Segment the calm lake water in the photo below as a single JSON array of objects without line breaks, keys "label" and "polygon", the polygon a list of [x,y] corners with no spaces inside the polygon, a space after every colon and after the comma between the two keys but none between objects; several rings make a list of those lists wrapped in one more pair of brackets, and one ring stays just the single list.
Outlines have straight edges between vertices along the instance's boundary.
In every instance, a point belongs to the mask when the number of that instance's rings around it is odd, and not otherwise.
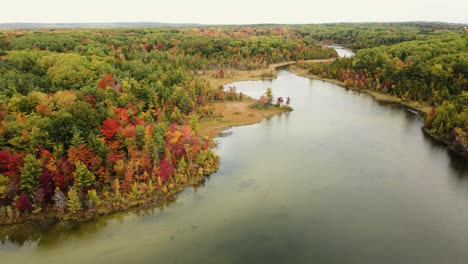
[{"label": "calm lake water", "polygon": [[327,47],[335,49],[337,52],[339,57],[350,57],[354,55],[354,52],[350,50],[345,48],[345,47],[337,45],[327,45]]},{"label": "calm lake water", "polygon": [[239,91],[257,98],[270,86],[275,96],[291,97],[294,111],[267,119],[259,124],[228,129],[225,137],[217,138],[219,145],[216,151],[221,157],[220,170],[209,177],[203,187],[189,188],[179,194],[175,203],[149,212],[120,214],[67,228],[54,228],[44,233],[41,238],[21,243],[6,241],[0,246],[0,263],[7,263],[393,263],[468,263],[468,164],[430,141],[421,131],[422,121],[420,117],[402,108],[379,104],[368,96],[356,93],[326,82],[299,77],[287,71],[279,71],[278,80],[233,83]]}]

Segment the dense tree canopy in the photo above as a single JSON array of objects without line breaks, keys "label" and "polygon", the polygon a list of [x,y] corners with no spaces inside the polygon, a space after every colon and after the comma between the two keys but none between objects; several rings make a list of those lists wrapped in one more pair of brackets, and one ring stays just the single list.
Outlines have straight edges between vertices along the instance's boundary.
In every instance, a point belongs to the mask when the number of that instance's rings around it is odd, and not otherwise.
[{"label": "dense tree canopy", "polygon": [[350,85],[392,94],[408,100],[422,100],[437,108],[427,116],[426,127],[435,133],[448,136],[466,148],[468,125],[467,95],[468,39],[459,27],[442,24],[389,24],[278,26],[274,25],[177,28],[30,30],[8,30],[0,33],[0,222],[7,223],[18,221],[18,214],[43,212],[70,217],[78,217],[85,212],[102,212],[113,211],[133,205],[145,197],[162,197],[175,191],[182,186],[199,181],[202,177],[216,169],[217,157],[210,149],[209,140],[197,134],[197,119],[213,115],[212,103],[217,100],[238,98],[231,93],[211,88],[208,82],[200,78],[200,71],[215,70],[222,79],[225,69],[247,70],[263,68],[272,63],[300,60],[334,58],[338,54],[324,44],[340,43],[355,48],[376,47],[358,51],[354,58],[339,59],[329,65],[312,65],[310,71],[323,76],[339,79]]},{"label": "dense tree canopy", "polygon": [[337,60],[329,64],[318,64],[310,65],[310,72],[324,77],[337,79],[343,81],[346,85],[364,89],[368,89],[397,96],[406,101],[417,101],[435,108],[427,115],[425,126],[429,132],[448,142],[452,142],[457,148],[468,151],[468,34],[445,33],[427,37],[422,40],[410,41],[392,45],[359,50],[354,57]]},{"label": "dense tree canopy", "polygon": [[402,22],[400,23],[347,23],[325,24],[310,26],[305,26],[295,27],[299,34],[305,38],[311,38],[317,41],[333,44],[340,44],[352,49],[360,49],[374,47],[384,45],[391,45],[407,41],[424,39],[431,35],[442,34],[448,31],[460,33],[464,31],[464,25],[441,23],[419,22],[413,23],[408,23]]},{"label": "dense tree canopy", "polygon": [[212,114],[211,103],[223,98],[223,94],[211,88],[207,82],[197,78],[197,71],[222,68],[241,69],[254,69],[264,67],[271,63],[284,61],[335,57],[334,50],[315,45],[314,41],[302,38],[294,29],[275,32],[259,28],[245,27],[233,28],[227,27],[207,28],[190,28],[42,30],[6,31],[0,35],[0,198],[0,214],[6,222],[15,221],[14,215],[9,214],[12,210],[25,211],[52,210],[59,214],[68,213],[73,217],[88,209],[114,210],[126,203],[131,204],[149,192],[166,194],[214,170],[218,159],[209,148],[208,140],[196,135],[197,118]]}]

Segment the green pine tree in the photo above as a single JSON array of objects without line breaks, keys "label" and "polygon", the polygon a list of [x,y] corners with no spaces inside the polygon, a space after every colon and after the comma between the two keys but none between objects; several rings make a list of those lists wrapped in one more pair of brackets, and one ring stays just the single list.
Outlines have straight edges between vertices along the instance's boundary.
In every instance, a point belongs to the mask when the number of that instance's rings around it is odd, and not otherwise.
[{"label": "green pine tree", "polygon": [[94,184],[95,180],[95,178],[94,174],[87,169],[86,165],[85,165],[80,161],[75,164],[75,169],[76,167],[74,174],[75,182],[75,186],[80,189],[84,188],[85,187],[90,187]]},{"label": "green pine tree", "polygon": [[24,159],[24,165],[21,171],[21,179],[20,181],[21,185],[21,189],[29,194],[32,194],[36,188],[38,184],[40,175],[41,175],[42,171],[43,163],[42,165],[41,161],[37,160],[35,156],[28,154]]},{"label": "green pine tree", "polygon": [[81,211],[82,207],[80,199],[77,192],[74,188],[71,188],[68,192],[68,198],[67,203],[69,211],[73,214],[76,214],[80,209]]},{"label": "green pine tree", "polygon": [[271,105],[273,101],[273,98],[272,89],[268,87],[266,91],[266,100],[268,105]]},{"label": "green pine tree", "polygon": [[81,137],[81,133],[78,129],[74,128],[73,131],[73,135],[71,141],[71,145],[76,146],[81,145],[79,144],[84,144],[87,142]]},{"label": "green pine tree", "polygon": [[190,121],[189,123],[192,130],[196,133],[198,133],[199,129],[199,127],[198,116],[195,114],[191,115],[190,116]]},{"label": "green pine tree", "polygon": [[133,183],[131,190],[131,192],[129,196],[131,199],[135,199],[139,198],[140,193],[137,183]]},{"label": "green pine tree", "polygon": [[149,192],[152,193],[155,189],[155,188],[153,184],[152,180],[149,180],[148,187]]},{"label": "green pine tree", "polygon": [[91,189],[93,190],[88,190],[88,206],[89,208],[93,208],[97,207],[101,204],[101,200],[98,195],[95,189]]}]

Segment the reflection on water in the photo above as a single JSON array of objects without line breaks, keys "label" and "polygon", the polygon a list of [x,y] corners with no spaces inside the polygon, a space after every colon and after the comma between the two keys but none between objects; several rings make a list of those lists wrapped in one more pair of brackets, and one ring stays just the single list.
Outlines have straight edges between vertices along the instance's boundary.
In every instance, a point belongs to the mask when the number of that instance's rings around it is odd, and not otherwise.
[{"label": "reflection on water", "polygon": [[302,78],[285,71],[279,71],[279,79],[271,82],[258,81],[235,83],[236,90],[257,98],[272,86],[274,96],[291,97],[294,111],[270,118],[258,124],[230,129],[216,139],[219,143],[215,150],[221,157],[220,169],[198,187],[188,188],[179,195],[174,203],[157,209],[112,215],[86,223],[67,226],[50,226],[34,236],[11,238],[0,246],[0,259],[4,263],[180,263],[468,263],[468,208],[467,163],[422,135],[422,118],[400,107],[380,104],[367,95],[354,93],[330,83]]},{"label": "reflection on water", "polygon": [[448,152],[450,164],[451,167],[456,174],[458,179],[461,180],[465,180],[465,182],[468,178],[468,167],[465,159],[458,154],[453,151],[449,150]]}]

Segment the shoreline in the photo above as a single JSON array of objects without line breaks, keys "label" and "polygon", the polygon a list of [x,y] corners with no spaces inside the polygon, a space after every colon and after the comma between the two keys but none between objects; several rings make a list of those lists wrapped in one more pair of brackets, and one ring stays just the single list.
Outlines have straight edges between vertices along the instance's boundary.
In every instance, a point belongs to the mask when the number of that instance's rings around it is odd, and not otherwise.
[{"label": "shoreline", "polygon": [[211,70],[201,71],[197,73],[197,78],[208,80],[212,87],[212,88],[216,88],[235,82],[245,81],[268,80],[273,80],[277,78],[276,70],[280,68],[288,67],[295,64],[302,63],[318,63],[331,62],[337,58],[331,58],[329,59],[318,59],[298,61],[289,61],[271,64],[264,68],[249,70],[241,70],[225,69],[225,73],[224,77],[215,77],[219,70]]},{"label": "shoreline", "polygon": [[317,75],[309,74],[306,70],[295,67],[289,67],[288,70],[293,73],[299,76],[311,79],[319,80],[332,83],[342,87],[343,88],[361,93],[367,94],[377,101],[382,103],[399,105],[408,108],[417,112],[422,115],[428,114],[430,110],[430,106],[419,106],[414,103],[410,102],[405,102],[401,100],[401,99],[391,95],[381,93],[374,91],[356,88],[357,87],[347,86],[342,82],[338,80],[325,78],[321,77]]},{"label": "shoreline", "polygon": [[[214,108],[219,117],[204,119],[200,119],[200,134],[213,140],[220,133],[225,130],[234,127],[256,124],[266,119],[284,113],[289,112],[292,110],[278,108],[260,109],[254,109],[250,107],[256,100],[248,97],[241,101],[226,101],[214,103]],[[272,80],[277,79],[277,70],[281,68],[287,68],[300,62],[296,61],[288,61],[284,62],[271,64],[266,68],[251,70],[236,70],[226,69],[226,77],[219,78],[215,76],[218,70],[212,70],[199,73],[198,78],[205,79],[211,85],[212,90],[231,83],[245,81]],[[313,63],[330,62],[337,58],[326,59],[306,60],[302,62],[315,62]]]},{"label": "shoreline", "polygon": [[[380,103],[392,105],[396,105],[407,108],[416,112],[424,118],[429,112],[431,108],[428,106],[418,106],[413,102],[405,102],[398,98],[394,96],[380,93],[375,91],[359,89],[351,86],[345,86],[345,84],[339,80],[324,78],[317,75],[310,74],[304,69],[292,66],[288,66],[287,70],[299,76],[311,79],[319,80],[332,83],[346,89],[366,94],[370,96],[375,100]],[[460,150],[454,146],[453,142],[432,133],[423,126],[421,128],[422,132],[436,143],[443,146],[449,150],[456,153],[456,154],[465,159],[468,160],[468,152],[466,151]]]},{"label": "shoreline", "polygon": [[199,134],[213,140],[221,133],[225,130],[235,127],[257,124],[268,118],[291,111],[285,108],[272,107],[265,109],[255,109],[251,107],[256,100],[251,98],[247,98],[240,101],[230,101],[214,103],[215,112],[218,116],[200,119],[200,129]]},{"label": "shoreline", "polygon": [[[187,187],[192,186],[200,186],[211,175],[217,171],[219,166],[219,157],[216,156],[216,164],[214,168],[209,169],[202,175],[196,175],[190,182],[178,185],[168,194],[163,194],[159,191],[147,194],[145,196],[135,200],[127,201],[116,208],[106,211],[93,210],[81,212],[79,218],[75,217],[61,217],[59,214],[47,215],[47,212],[37,215],[32,214],[23,218],[16,219],[11,223],[0,223],[0,241],[4,239],[23,239],[28,240],[38,235],[42,232],[50,227],[59,225],[64,226],[88,222],[95,220],[98,218],[124,213],[162,207],[175,200],[177,195]],[[214,103],[215,111],[221,116],[200,120],[200,124],[201,128],[199,134],[212,140],[218,136],[221,132],[232,127],[256,124],[266,119],[279,114],[290,111],[290,110],[278,108],[256,109],[249,107],[257,100],[247,97],[240,101],[228,101],[218,102]],[[297,63],[294,61],[272,64],[267,68],[248,71],[238,71],[242,74],[227,78],[215,78],[211,76],[203,75],[198,77],[209,81],[213,89],[212,82],[222,85],[240,81],[259,80],[271,80],[277,78],[276,71],[277,68],[291,65]],[[261,76],[261,73],[271,70],[275,71],[275,75],[267,78]],[[247,118],[239,112],[239,108],[245,110]],[[107,202],[112,203],[116,201],[111,200]]]},{"label": "shoreline", "polygon": [[[16,223],[8,223],[0,225],[0,237],[11,237],[10,234],[14,234],[19,231],[28,232],[26,226],[30,225],[42,227],[36,232],[41,232],[44,226],[75,224],[92,221],[100,217],[129,212],[161,207],[170,202],[175,200],[177,195],[189,186],[197,186],[201,184],[212,174],[218,170],[219,162],[218,165],[212,170],[200,177],[196,177],[193,182],[179,185],[172,193],[165,195],[149,194],[136,202],[136,204],[127,204],[114,210],[103,212],[94,212],[80,219],[60,219],[57,215],[51,216],[42,215],[40,216],[33,216]],[[199,134],[213,140],[223,131],[228,129],[234,127],[256,124],[268,118],[290,111],[290,110],[277,108],[261,109],[255,109],[250,107],[256,100],[247,97],[241,101],[226,101],[214,103],[215,110],[220,116],[200,120],[200,130]],[[319,80],[332,83],[340,86],[343,88],[367,94],[377,101],[382,103],[399,105],[415,111],[420,115],[426,115],[429,110],[406,103],[395,97],[372,91],[364,90],[351,87],[346,87],[341,81],[325,78],[307,73],[307,71],[294,66],[298,61],[289,61],[287,62],[272,64],[267,68],[245,71],[237,71],[236,75],[226,78],[216,78],[207,74],[197,77],[206,79],[213,88],[232,83],[242,81],[273,80],[277,78],[276,70],[280,68],[284,68],[292,73],[302,77]],[[468,153],[461,152],[445,140],[434,135],[422,127],[423,133],[428,136],[437,143],[442,144],[448,149],[455,152],[462,157],[468,158]],[[265,78],[260,73],[271,70],[275,71],[273,76]],[[329,59],[325,60],[312,60],[307,62],[324,62],[333,60],[335,59]],[[208,71],[212,73],[216,71]],[[24,236],[23,232],[20,236]]]},{"label": "shoreline", "polygon": [[[59,214],[49,215],[44,214],[38,215],[31,214],[27,218],[21,219],[17,222],[0,224],[0,242],[5,239],[14,241],[19,240],[30,240],[34,237],[39,237],[43,231],[53,226],[59,226],[64,227],[82,223],[90,222],[102,217],[106,217],[119,214],[120,213],[124,214],[130,212],[138,212],[144,210],[155,209],[163,207],[170,204],[176,200],[176,196],[190,186],[194,187],[202,185],[206,180],[210,176],[218,170],[219,164],[219,158],[216,158],[216,166],[208,170],[202,175],[196,175],[187,183],[175,185],[169,193],[165,193],[160,190],[156,190],[152,193],[147,193],[136,199],[128,199],[123,203],[119,203],[118,206],[107,211],[99,211],[99,209],[94,209],[81,212],[77,217],[70,217],[68,214],[60,216]],[[107,202],[112,204],[116,202],[115,200],[108,200]]]}]

